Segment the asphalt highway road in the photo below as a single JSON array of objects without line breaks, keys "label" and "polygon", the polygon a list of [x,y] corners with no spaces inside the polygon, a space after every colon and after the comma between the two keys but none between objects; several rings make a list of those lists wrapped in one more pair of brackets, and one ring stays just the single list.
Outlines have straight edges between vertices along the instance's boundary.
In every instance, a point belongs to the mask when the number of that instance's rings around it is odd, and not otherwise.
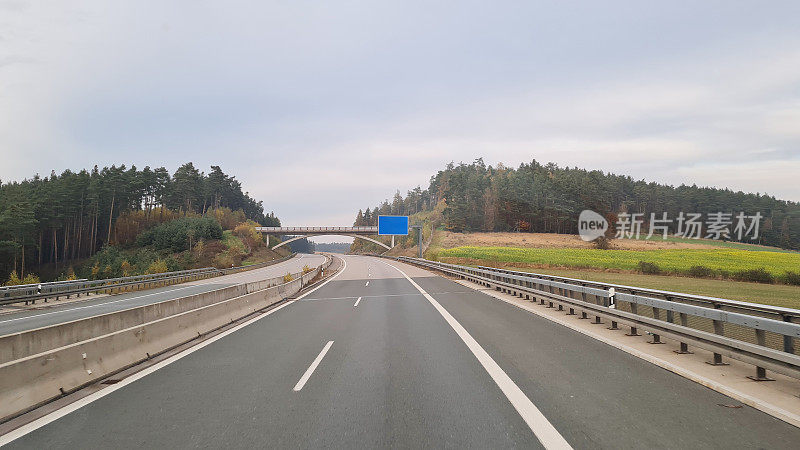
[{"label": "asphalt highway road", "polygon": [[326,261],[323,255],[299,254],[289,260],[259,269],[228,275],[157,288],[115,295],[91,296],[81,302],[66,302],[60,305],[56,300],[45,304],[40,302],[41,306],[47,306],[40,309],[27,309],[12,313],[0,315],[0,336],[38,328],[144,305],[214,290],[238,284],[262,280],[291,273],[300,272],[305,264],[314,268]]},{"label": "asphalt highway road", "polygon": [[372,448],[376,447],[491,448],[642,448],[797,448],[800,430],[748,406],[728,408],[734,400],[586,336],[451,281],[405,264],[366,257],[346,256],[346,268],[321,288],[205,345],[132,382],[121,382],[101,397],[10,442],[9,448]]}]

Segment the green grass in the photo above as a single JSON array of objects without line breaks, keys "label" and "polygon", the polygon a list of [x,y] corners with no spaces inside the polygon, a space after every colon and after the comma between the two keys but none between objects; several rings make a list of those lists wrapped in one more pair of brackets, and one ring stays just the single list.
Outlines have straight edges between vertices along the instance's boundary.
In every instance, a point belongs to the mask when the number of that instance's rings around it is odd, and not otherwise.
[{"label": "green grass", "polygon": [[509,268],[511,269],[579,279],[632,286],[723,298],[792,308],[800,308],[800,286],[772,285],[724,280],[701,279],[684,277],[639,274],[631,273],[614,273],[574,269],[539,268],[535,269],[529,269]]},{"label": "green grass", "polygon": [[[789,253],[800,254],[800,252],[793,250],[755,244],[748,244],[744,243],[709,239],[693,239],[674,236],[670,235],[663,241],[671,242],[693,244],[699,244],[727,248],[751,251],[763,251],[783,253]],[[662,241],[661,237],[654,236],[650,241]],[[637,240],[646,240],[644,234]]]},{"label": "green grass", "polygon": [[558,249],[519,248],[509,247],[472,247],[466,246],[438,251],[438,258],[460,258],[501,263],[519,263],[535,265],[580,268],[612,269],[632,271],[636,271],[640,261],[656,263],[662,271],[674,273],[686,273],[694,266],[703,266],[723,274],[762,268],[776,277],[780,277],[788,271],[800,271],[800,254],[765,251],[750,251],[735,249],[679,249],[638,251],[630,250],[607,250],[570,248]]},{"label": "green grass", "polygon": [[222,243],[229,249],[233,249],[240,254],[245,254],[245,248],[244,244],[239,237],[235,236],[232,231],[228,230],[223,231],[223,236]]}]

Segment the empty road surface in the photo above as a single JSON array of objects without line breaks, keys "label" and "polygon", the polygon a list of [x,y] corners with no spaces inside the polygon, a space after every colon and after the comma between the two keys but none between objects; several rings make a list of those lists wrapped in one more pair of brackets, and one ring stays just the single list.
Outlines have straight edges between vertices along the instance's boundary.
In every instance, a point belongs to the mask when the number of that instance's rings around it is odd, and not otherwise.
[{"label": "empty road surface", "polygon": [[379,447],[486,448],[729,448],[795,448],[800,440],[800,430],[749,407],[724,407],[738,402],[588,337],[443,278],[405,264],[368,257],[345,256],[346,268],[328,283],[299,300],[284,305],[235,331],[195,348],[143,377],[108,388],[109,393],[9,443],[10,448],[370,448]]},{"label": "empty road surface", "polygon": [[86,301],[60,303],[52,300],[48,303],[38,302],[42,309],[27,309],[12,313],[0,315],[0,336],[85,318],[172,299],[187,296],[244,283],[262,280],[301,271],[304,265],[315,267],[325,262],[324,256],[313,254],[299,254],[289,260],[259,269],[228,275],[157,288],[115,295],[89,296]]}]

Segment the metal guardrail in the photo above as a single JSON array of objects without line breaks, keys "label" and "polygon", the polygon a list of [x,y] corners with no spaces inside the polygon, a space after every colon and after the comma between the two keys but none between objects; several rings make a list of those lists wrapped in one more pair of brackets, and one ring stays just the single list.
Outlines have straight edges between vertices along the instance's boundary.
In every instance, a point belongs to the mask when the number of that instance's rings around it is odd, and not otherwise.
[{"label": "metal guardrail", "polygon": [[0,305],[25,302],[25,304],[34,303],[38,300],[58,299],[63,296],[68,298],[72,295],[76,295],[92,293],[112,293],[115,289],[119,291],[128,288],[144,288],[196,280],[221,275],[221,271],[215,268],[203,268],[181,271],[97,280],[75,281],[54,285],[39,285],[12,290],[0,294]]},{"label": "metal guardrail", "polygon": [[0,292],[0,305],[18,303],[35,304],[36,300],[42,300],[46,302],[53,297],[56,301],[63,297],[69,298],[73,295],[79,296],[83,294],[119,292],[123,290],[137,290],[192,281],[257,269],[282,262],[292,258],[294,253],[282,258],[257,264],[234,267],[226,269],[219,269],[211,267],[144,275],[97,280],[77,280],[16,286],[9,286]]},{"label": "metal guardrail", "polygon": [[68,280],[27,284],[4,286],[0,286],[0,305],[3,299],[18,297],[44,291],[45,292],[53,291],[75,285],[77,283],[88,281],[88,279],[82,278],[83,279]]},{"label": "metal guardrail", "polygon": [[653,335],[651,343],[660,344],[662,336],[680,342],[678,353],[690,353],[689,344],[713,352],[712,365],[724,365],[723,356],[739,360],[756,366],[756,375],[749,378],[758,381],[768,381],[767,369],[800,379],[800,357],[795,352],[794,340],[800,338],[800,324],[796,323],[800,310],[716,298],[527,273],[487,267],[469,267],[404,257],[394,259],[436,270],[525,298],[565,311],[571,315],[578,313],[585,319],[594,316],[594,323],[603,323],[602,319],[611,320],[611,329],[617,329],[620,324],[630,327],[629,335],[638,336],[641,328]]},{"label": "metal guardrail", "polygon": [[36,287],[43,286],[54,286],[66,284],[76,282],[89,280],[84,278],[85,279],[68,280],[64,281],[60,281],[46,282],[30,284],[18,285],[4,286],[0,286],[0,293],[19,289]]},{"label": "metal guardrail", "polygon": [[478,269],[493,271],[512,275],[533,276],[537,278],[605,289],[612,287],[618,292],[623,292],[633,294],[643,294],[672,301],[683,301],[709,305],[715,308],[746,313],[756,313],[763,314],[789,322],[800,322],[800,310],[796,309],[725,299],[714,297],[660,290],[599,282],[526,272],[482,266],[477,266]]}]

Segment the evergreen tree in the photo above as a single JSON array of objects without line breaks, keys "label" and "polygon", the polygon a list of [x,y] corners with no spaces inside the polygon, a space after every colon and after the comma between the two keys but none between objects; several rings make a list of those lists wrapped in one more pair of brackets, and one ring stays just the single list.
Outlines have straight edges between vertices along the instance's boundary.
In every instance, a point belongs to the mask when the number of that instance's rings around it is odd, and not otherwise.
[{"label": "evergreen tree", "polygon": [[[242,216],[265,226],[280,226],[280,220],[272,213],[265,217],[262,203],[251,198],[234,178],[223,173],[219,166],[213,166],[208,176],[197,170],[190,162],[179,167],[172,177],[164,167],[153,169],[149,167],[139,170],[134,166],[113,166],[75,172],[68,170],[59,175],[53,171],[48,177],[35,176],[20,182],[0,183],[0,279],[15,269],[23,279],[32,266],[54,264],[57,269],[66,268],[72,260],[89,257],[105,246],[116,242],[118,238],[115,225],[119,217],[139,211],[138,223],[153,225],[175,218],[175,213],[170,210],[180,210],[184,214],[203,214],[211,208],[228,208],[241,211]],[[139,224],[131,230],[140,230]]]},{"label": "evergreen tree", "polygon": [[[444,200],[444,227],[454,231],[519,231],[565,233],[577,233],[577,219],[581,210],[590,209],[609,217],[616,217],[618,213],[642,213],[646,223],[652,213],[665,213],[674,220],[680,212],[702,214],[705,219],[709,213],[722,212],[734,215],[743,212],[751,216],[758,212],[764,218],[757,242],[747,237],[743,241],[794,249],[800,248],[800,204],[759,193],[751,194],[723,189],[683,185],[674,187],[600,171],[557,166],[554,162],[543,165],[534,160],[515,169],[499,164],[495,167],[485,165],[481,158],[469,164],[452,162],[431,178],[428,189],[416,188],[403,197],[397,192],[391,202],[386,201],[356,217],[356,222],[374,225],[376,215],[393,214],[413,214],[434,209],[440,200]],[[677,224],[673,221],[670,231],[675,234]]]}]

